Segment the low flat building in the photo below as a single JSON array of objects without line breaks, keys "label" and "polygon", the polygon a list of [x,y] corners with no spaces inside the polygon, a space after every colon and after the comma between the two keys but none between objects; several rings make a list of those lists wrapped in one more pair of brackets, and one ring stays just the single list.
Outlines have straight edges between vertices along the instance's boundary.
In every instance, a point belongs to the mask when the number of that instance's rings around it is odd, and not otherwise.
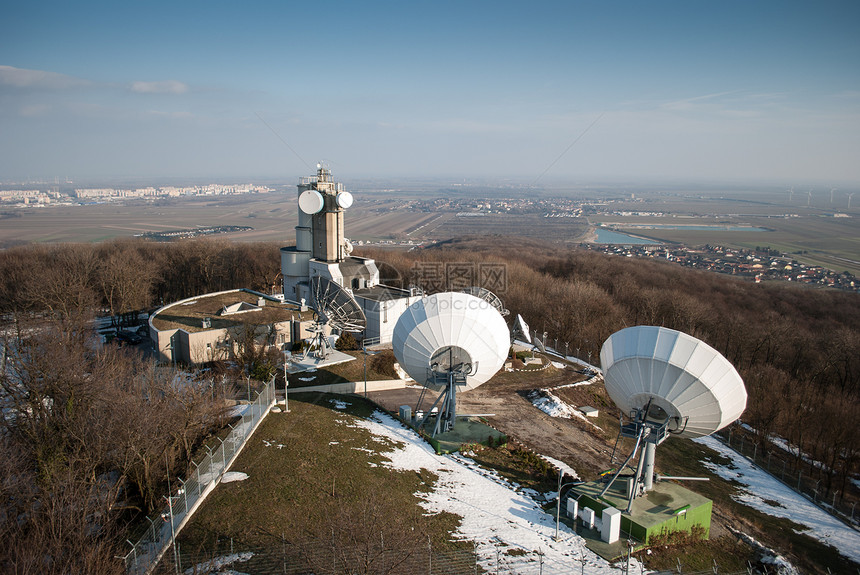
[{"label": "low flat building", "polygon": [[243,289],[237,289],[203,295],[178,301],[164,306],[151,315],[149,321],[150,338],[160,361],[193,365],[235,358],[247,343],[253,341],[255,345],[283,351],[291,349],[294,342],[302,340],[310,335],[308,328],[313,324],[313,312],[303,311],[297,305],[284,302],[278,298]]}]

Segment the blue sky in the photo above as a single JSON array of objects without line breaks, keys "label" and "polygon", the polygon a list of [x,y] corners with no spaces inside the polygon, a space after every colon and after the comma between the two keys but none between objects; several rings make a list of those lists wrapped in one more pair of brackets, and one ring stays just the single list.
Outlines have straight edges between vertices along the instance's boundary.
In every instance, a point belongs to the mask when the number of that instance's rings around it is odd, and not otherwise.
[{"label": "blue sky", "polygon": [[860,183],[860,2],[726,1],[572,2],[244,2],[6,2],[0,20],[0,179],[129,177],[294,178],[322,159],[341,177],[466,176],[535,179],[551,165],[544,178],[583,181],[617,180],[774,181],[799,183]]}]

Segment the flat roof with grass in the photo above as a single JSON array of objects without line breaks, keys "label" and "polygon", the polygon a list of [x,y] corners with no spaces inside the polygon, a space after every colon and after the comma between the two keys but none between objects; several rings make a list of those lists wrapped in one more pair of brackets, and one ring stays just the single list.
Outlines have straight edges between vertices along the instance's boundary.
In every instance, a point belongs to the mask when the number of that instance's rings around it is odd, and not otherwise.
[{"label": "flat roof with grass", "polygon": [[[158,330],[182,329],[188,332],[198,332],[210,329],[220,329],[232,327],[247,322],[251,322],[259,325],[284,322],[292,319],[311,320],[314,312],[301,312],[297,305],[280,302],[276,299],[265,298],[265,305],[258,307],[258,299],[263,296],[248,290],[238,289],[225,292],[204,295],[180,301],[162,308],[152,317],[152,325]],[[209,318],[209,327],[204,327],[204,321]],[[223,313],[227,307],[227,314]]]}]

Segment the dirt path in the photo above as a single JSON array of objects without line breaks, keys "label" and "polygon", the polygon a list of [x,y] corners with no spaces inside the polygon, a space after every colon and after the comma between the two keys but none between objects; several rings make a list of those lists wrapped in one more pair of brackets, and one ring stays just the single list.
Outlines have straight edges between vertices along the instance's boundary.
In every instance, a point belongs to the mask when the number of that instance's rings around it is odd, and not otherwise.
[{"label": "dirt path", "polygon": [[[609,466],[612,443],[604,439],[604,433],[597,430],[589,423],[578,418],[566,419],[552,417],[539,410],[527,399],[526,394],[533,389],[551,387],[586,379],[582,375],[570,369],[560,370],[552,369],[547,371],[530,374],[523,372],[499,374],[489,382],[473,390],[458,395],[458,413],[492,413],[496,415],[487,419],[496,428],[539,453],[561,460],[575,469],[583,479],[590,479]],[[421,388],[417,386],[405,389],[370,393],[369,398],[385,408],[396,413],[400,405],[409,405],[416,410]],[[435,394],[427,393],[420,407],[427,410],[436,398]],[[607,429],[613,440],[615,431]]]}]

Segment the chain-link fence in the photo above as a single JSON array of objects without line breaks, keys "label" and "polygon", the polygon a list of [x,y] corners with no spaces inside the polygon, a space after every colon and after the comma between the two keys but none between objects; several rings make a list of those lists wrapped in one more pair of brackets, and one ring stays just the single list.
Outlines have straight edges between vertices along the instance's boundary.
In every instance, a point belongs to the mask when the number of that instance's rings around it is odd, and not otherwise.
[{"label": "chain-link fence", "polygon": [[232,428],[224,440],[218,439],[220,444],[213,449],[207,446],[208,453],[199,463],[192,462],[193,470],[185,480],[179,478],[180,487],[175,493],[165,498],[166,504],[161,512],[147,518],[149,526],[136,544],[128,541],[132,548],[124,558],[127,573],[134,575],[143,575],[151,570],[168,549],[176,534],[230,466],[252,433],[270,410],[275,401],[274,381],[270,381],[257,395],[256,399],[247,406],[240,419]]},{"label": "chain-link fence", "polygon": [[834,488],[827,490],[825,480],[821,478],[828,473],[820,464],[807,461],[783,450],[772,448],[767,450],[763,449],[751,434],[736,426],[730,426],[713,435],[719,440],[747,458],[755,465],[813,502],[825,511],[856,528],[860,526],[860,508],[856,509],[858,501],[857,489],[849,482],[845,492]]}]

